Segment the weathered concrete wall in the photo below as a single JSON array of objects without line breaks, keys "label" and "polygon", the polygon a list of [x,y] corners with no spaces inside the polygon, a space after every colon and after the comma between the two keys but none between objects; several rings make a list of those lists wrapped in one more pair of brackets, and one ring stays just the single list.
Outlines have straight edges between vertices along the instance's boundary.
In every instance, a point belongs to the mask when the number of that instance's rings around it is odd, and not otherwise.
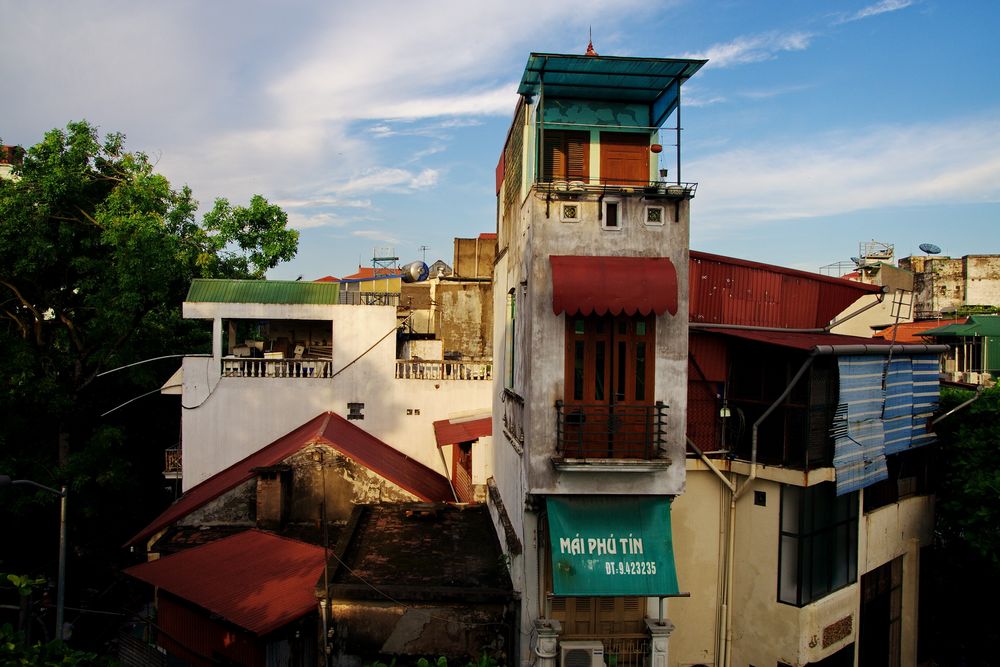
[{"label": "weathered concrete wall", "polygon": [[454,238],[454,262],[453,273],[454,277],[471,278],[492,278],[496,252],[496,240],[489,238]]},{"label": "weathered concrete wall", "polygon": [[[876,270],[862,273],[860,282],[883,286],[887,290],[880,303],[865,310],[832,329],[832,333],[870,338],[874,332],[900,322],[908,322],[914,320],[914,275],[911,271],[886,264],[880,264]],[[865,295],[838,314],[835,320],[840,320],[877,301],[877,295]]]},{"label": "weathered concrete wall", "polygon": [[466,282],[436,281],[432,288],[435,316],[435,331],[443,343],[445,358],[491,358],[493,353],[492,336],[493,310],[492,282]]},{"label": "weathered concrete wall", "polygon": [[955,309],[965,305],[1000,305],[1000,255],[968,255],[961,258],[913,256],[900,259],[900,267],[912,270],[915,275],[915,305],[919,316],[929,317],[938,316],[941,312]]}]

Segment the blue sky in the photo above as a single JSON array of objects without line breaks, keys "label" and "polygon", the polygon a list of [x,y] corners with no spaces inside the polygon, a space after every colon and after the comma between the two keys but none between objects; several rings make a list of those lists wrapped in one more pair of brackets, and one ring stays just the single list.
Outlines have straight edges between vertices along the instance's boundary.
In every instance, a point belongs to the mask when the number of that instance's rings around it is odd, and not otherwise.
[{"label": "blue sky", "polygon": [[131,148],[149,153],[176,187],[188,183],[206,208],[217,195],[244,203],[256,192],[283,206],[301,234],[299,257],[271,272],[272,279],[349,274],[389,248],[404,262],[422,258],[452,260],[452,239],[495,229],[494,169],[514,107],[516,86],[530,52],[583,53],[589,28],[601,55],[708,58],[710,63],[684,86],[683,179],[700,183],[692,208],[691,245],[695,249],[812,270],[857,254],[859,241],[895,243],[897,257],[917,253],[920,242],[937,243],[946,254],[1000,253],[1000,6],[995,0],[740,1],[736,0],[481,2],[463,0],[432,2],[91,2],[0,0],[1,137],[4,143],[34,144],[47,130],[84,117],[105,131],[123,131]]}]

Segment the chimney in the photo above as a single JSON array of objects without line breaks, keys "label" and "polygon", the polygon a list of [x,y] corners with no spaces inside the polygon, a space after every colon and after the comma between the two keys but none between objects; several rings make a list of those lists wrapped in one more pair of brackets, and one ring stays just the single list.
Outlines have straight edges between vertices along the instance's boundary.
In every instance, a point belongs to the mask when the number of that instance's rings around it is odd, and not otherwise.
[{"label": "chimney", "polygon": [[289,518],[292,475],[291,467],[286,465],[255,468],[257,475],[256,502],[256,519],[257,527],[270,530],[277,530],[283,528],[287,523]]}]

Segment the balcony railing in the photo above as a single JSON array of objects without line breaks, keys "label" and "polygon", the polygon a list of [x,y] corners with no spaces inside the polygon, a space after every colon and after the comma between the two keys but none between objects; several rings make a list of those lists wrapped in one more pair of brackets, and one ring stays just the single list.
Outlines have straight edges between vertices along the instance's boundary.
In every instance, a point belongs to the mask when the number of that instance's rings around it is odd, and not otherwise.
[{"label": "balcony railing", "polygon": [[227,377],[270,378],[329,378],[332,374],[332,364],[331,360],[315,359],[294,359],[224,358],[222,362],[222,376]]},{"label": "balcony railing", "polygon": [[583,180],[540,180],[536,182],[536,188],[542,192],[577,194],[593,193],[600,194],[634,193],[643,194],[651,197],[682,198],[694,198],[698,184],[689,182],[647,181],[605,183],[597,179],[585,179]]},{"label": "balcony railing", "polygon": [[556,401],[557,429],[557,450],[563,458],[602,459],[651,459],[656,458],[665,442],[665,431],[667,415],[667,406],[659,400],[653,405],[565,404],[561,401]]},{"label": "balcony railing", "polygon": [[395,378],[400,379],[439,380],[492,380],[492,361],[408,360],[397,360]]}]

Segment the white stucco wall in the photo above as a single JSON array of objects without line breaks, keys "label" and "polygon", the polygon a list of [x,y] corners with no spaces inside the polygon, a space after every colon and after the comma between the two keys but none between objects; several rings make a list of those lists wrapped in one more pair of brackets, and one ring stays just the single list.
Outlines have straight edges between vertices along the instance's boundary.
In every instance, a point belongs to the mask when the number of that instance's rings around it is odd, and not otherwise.
[{"label": "white stucco wall", "polygon": [[[204,317],[211,312],[219,317],[257,319],[303,319],[331,321],[333,348],[332,370],[342,372],[334,378],[259,378],[221,377],[221,358],[185,358],[182,430],[183,462],[183,486],[185,490],[254,452],[328,409],[346,417],[348,402],[364,403],[364,419],[353,423],[416,460],[445,475],[431,423],[458,411],[490,409],[490,381],[424,380],[395,380],[395,311],[394,307],[364,306],[259,306],[232,309],[239,304],[185,304],[185,316]],[[490,453],[478,447],[474,455],[491,458]]]}]

